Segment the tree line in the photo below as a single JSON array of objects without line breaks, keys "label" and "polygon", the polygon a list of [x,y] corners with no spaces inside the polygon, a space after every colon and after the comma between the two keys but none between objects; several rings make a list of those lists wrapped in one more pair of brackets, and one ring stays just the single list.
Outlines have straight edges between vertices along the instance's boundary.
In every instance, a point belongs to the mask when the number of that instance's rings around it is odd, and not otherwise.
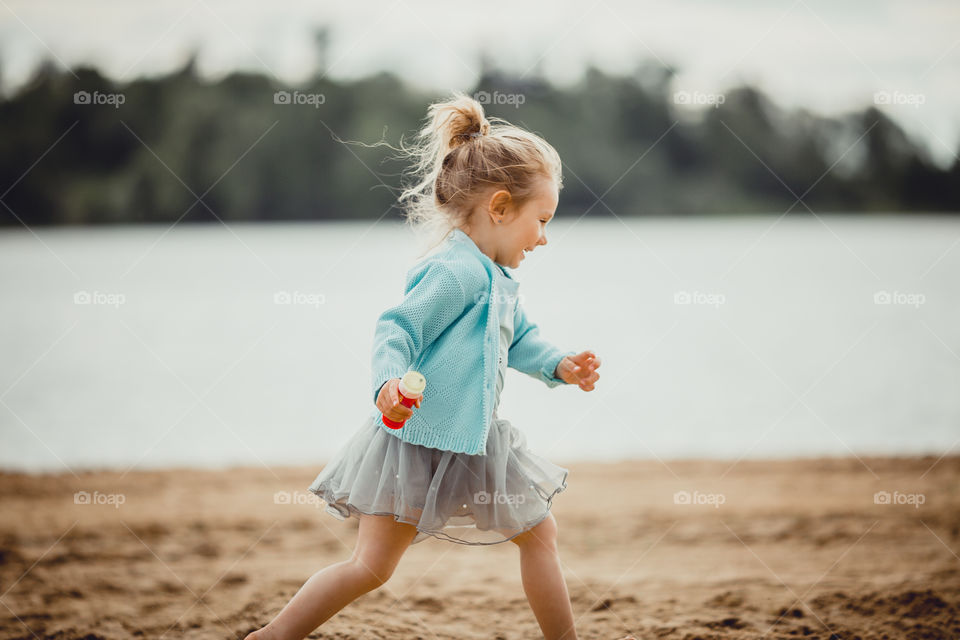
[{"label": "tree line", "polygon": [[[443,96],[410,86],[388,72],[345,81],[319,75],[293,88],[266,75],[239,71],[213,81],[199,77],[194,59],[167,75],[115,83],[90,66],[65,71],[46,61],[26,84],[0,102],[0,215],[5,225],[134,223],[138,222],[369,219],[401,216],[395,202],[404,166],[387,146],[369,146],[381,140],[396,146],[402,133],[407,141],[422,123],[428,103]],[[565,166],[558,216],[610,216],[773,213],[892,212],[960,212],[960,161],[942,169],[893,121],[874,105],[835,117],[781,108],[756,87],[739,86],[719,96],[673,91],[672,72],[642,64],[631,74],[615,75],[590,67],[574,86],[558,87],[538,75],[522,77],[486,65],[471,94],[485,104],[486,112],[540,133],[557,148]]]}]

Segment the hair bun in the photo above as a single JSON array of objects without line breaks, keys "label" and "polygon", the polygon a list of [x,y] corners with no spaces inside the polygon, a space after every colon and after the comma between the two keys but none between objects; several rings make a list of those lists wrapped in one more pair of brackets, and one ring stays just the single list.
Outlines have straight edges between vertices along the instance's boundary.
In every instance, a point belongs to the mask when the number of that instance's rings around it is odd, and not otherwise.
[{"label": "hair bun", "polygon": [[428,113],[432,118],[431,127],[435,135],[441,143],[441,148],[448,151],[473,139],[487,134],[490,129],[490,124],[486,119],[482,105],[474,99],[459,92],[454,94],[454,98],[448,101],[431,105]]}]

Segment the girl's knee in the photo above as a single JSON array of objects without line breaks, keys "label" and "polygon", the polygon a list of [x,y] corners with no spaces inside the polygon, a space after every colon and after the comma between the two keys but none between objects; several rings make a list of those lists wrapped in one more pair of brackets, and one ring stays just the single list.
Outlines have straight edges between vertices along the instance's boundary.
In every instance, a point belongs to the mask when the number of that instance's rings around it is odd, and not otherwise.
[{"label": "girl's knee", "polygon": [[522,548],[527,547],[535,547],[544,548],[555,551],[557,549],[558,529],[556,520],[551,511],[547,517],[534,527],[510,540]]},{"label": "girl's knee", "polygon": [[360,556],[354,555],[348,562],[352,565],[357,583],[366,591],[371,591],[384,585],[393,574],[394,567],[387,564],[368,561]]},{"label": "girl's knee", "polygon": [[373,589],[383,585],[391,576],[405,551],[409,548],[411,541],[417,530],[411,525],[397,522],[390,516],[365,516],[361,518],[360,533],[356,547],[350,561],[355,568],[357,579],[363,586]]}]

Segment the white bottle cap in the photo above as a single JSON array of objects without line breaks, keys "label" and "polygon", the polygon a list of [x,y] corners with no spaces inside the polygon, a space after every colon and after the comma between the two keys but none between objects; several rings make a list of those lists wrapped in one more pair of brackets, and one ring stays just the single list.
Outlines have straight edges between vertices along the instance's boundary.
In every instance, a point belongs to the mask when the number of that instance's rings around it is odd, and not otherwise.
[{"label": "white bottle cap", "polygon": [[398,389],[405,397],[411,398],[415,398],[421,395],[425,389],[426,383],[424,376],[418,372],[412,370],[405,373],[401,379],[399,384]]}]

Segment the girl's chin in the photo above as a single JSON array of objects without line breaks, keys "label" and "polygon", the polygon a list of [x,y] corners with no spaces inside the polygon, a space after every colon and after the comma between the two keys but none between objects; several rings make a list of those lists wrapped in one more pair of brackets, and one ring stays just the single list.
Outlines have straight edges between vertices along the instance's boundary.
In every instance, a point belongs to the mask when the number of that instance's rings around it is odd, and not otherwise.
[{"label": "girl's chin", "polygon": [[516,256],[512,262],[508,264],[504,262],[503,266],[507,266],[513,268],[517,268],[521,264],[525,257],[524,253],[522,252]]}]

